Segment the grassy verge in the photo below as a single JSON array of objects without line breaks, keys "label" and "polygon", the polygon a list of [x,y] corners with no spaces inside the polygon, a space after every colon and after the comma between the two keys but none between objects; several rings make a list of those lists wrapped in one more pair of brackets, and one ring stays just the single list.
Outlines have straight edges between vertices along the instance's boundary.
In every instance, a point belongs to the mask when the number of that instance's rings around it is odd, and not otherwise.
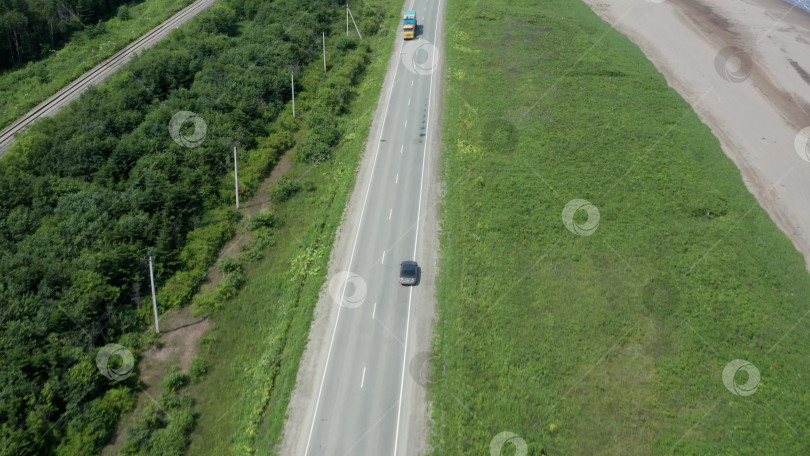
[{"label": "grassy verge", "polygon": [[0,75],[0,129],[4,128],[88,70],[112,55],[192,2],[194,0],[147,0],[126,8],[128,12],[74,34],[69,43],[46,59],[30,63],[19,69],[8,71]]},{"label": "grassy verge", "polygon": [[[458,1],[448,3],[446,60],[448,72],[444,126],[443,178],[448,189],[444,201],[439,311],[430,397],[434,404],[433,455],[487,455],[494,437],[504,431],[518,434],[527,443],[528,454],[800,454],[807,443],[809,397],[806,393],[808,343],[806,315],[810,286],[803,259],[746,189],[737,170],[707,128],[636,47],[578,1]],[[754,395],[732,395],[724,384],[723,370],[734,359],[749,360],[762,376]],[[563,208],[574,199],[588,200],[599,211],[598,227],[586,237],[573,233],[563,224]],[[572,219],[582,229],[589,229],[587,210],[579,210]],[[749,379],[741,370],[732,380],[743,386]],[[504,445],[502,454],[517,454],[511,445]]]},{"label": "grassy verge", "polygon": [[[214,325],[201,341],[200,356],[208,361],[211,367],[199,385],[189,388],[199,420],[191,436],[190,454],[272,454],[280,438],[286,416],[287,405],[294,387],[300,359],[305,347],[314,307],[324,280],[336,230],[354,184],[356,169],[363,151],[374,109],[376,105],[395,33],[392,27],[399,11],[398,2],[387,0],[374,3],[387,11],[386,25],[391,29],[366,39],[372,49],[372,60],[356,92],[356,97],[340,120],[345,133],[329,161],[315,164],[294,161],[287,177],[299,184],[290,196],[284,190],[290,183],[278,185],[271,208],[276,220],[270,239],[254,230],[254,243],[264,242],[263,256],[257,261],[256,248],[248,250],[244,257],[244,285],[236,296],[217,306],[213,314]],[[320,78],[318,62],[308,69],[309,81],[305,85],[311,86]],[[297,110],[305,109],[308,99],[296,98]]]}]

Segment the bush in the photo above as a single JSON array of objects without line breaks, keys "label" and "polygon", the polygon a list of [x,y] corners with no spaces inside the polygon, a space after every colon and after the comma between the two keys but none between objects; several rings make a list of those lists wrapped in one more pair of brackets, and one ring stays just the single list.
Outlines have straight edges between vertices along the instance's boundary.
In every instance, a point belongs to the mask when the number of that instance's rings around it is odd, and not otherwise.
[{"label": "bush", "polygon": [[251,263],[255,263],[259,261],[264,258],[264,254],[261,250],[254,247],[247,251],[244,255],[245,260]]},{"label": "bush", "polygon": [[244,254],[244,259],[249,262],[256,262],[260,260],[264,257],[263,251],[266,249],[275,245],[275,239],[273,231],[271,229],[262,227],[254,231],[254,242],[251,248]]},{"label": "bush", "polygon": [[192,305],[194,309],[194,314],[206,314],[214,311],[218,307],[216,294],[214,290],[201,294],[198,294],[193,297],[192,301]]},{"label": "bush", "polygon": [[307,127],[309,128],[311,136],[315,136],[326,143],[329,146],[334,146],[338,142],[340,135],[335,117],[329,110],[322,106],[315,106],[307,116]]},{"label": "bush", "polygon": [[302,144],[299,152],[301,161],[316,163],[326,161],[330,159],[332,154],[331,147],[321,137],[313,135],[308,137]]},{"label": "bush", "polygon": [[60,456],[78,456],[95,454],[93,448],[102,443],[107,439],[114,429],[117,417],[123,413],[130,410],[134,404],[135,398],[131,391],[125,388],[115,388],[108,391],[102,398],[93,400],[86,408],[84,417],[75,418],[69,423],[65,437],[58,447],[56,454]]},{"label": "bush", "polygon": [[[357,14],[356,19],[363,35],[365,37],[373,35],[380,30],[380,26],[383,21],[385,16],[383,7],[379,5],[373,5],[365,4],[359,12],[355,12],[352,8],[352,14]],[[388,31],[384,27],[382,31]],[[363,20],[358,21],[359,17]],[[385,36],[384,32],[382,35]]]},{"label": "bush", "polygon": [[348,79],[339,75],[331,76],[324,84],[324,86],[318,91],[317,104],[327,109],[335,115],[343,114],[347,105],[353,90]]},{"label": "bush", "polygon": [[343,52],[354,50],[357,46],[359,42],[359,38],[355,35],[351,35],[347,36],[343,35],[336,40],[335,45],[338,51]]},{"label": "bush", "polygon": [[184,387],[188,384],[189,379],[188,375],[184,374],[179,371],[179,366],[172,366],[168,375],[164,379],[162,385],[165,392],[173,393]]},{"label": "bush", "polygon": [[235,11],[229,6],[223,3],[217,3],[212,6],[206,14],[200,16],[199,27],[204,31],[213,34],[219,33],[230,36],[234,36],[238,30],[238,22]]},{"label": "bush", "polygon": [[131,14],[128,6],[126,5],[121,5],[118,9],[117,13],[117,17],[122,21],[126,21],[131,19]]},{"label": "bush", "polygon": [[217,297],[220,304],[227,300],[236,296],[238,292],[244,285],[246,281],[245,273],[241,272],[226,275],[225,280],[218,285],[217,290]]},{"label": "bush", "polygon": [[272,192],[273,200],[281,201],[282,202],[287,200],[293,196],[300,188],[300,184],[296,181],[286,176],[282,176],[279,180]]},{"label": "bush", "polygon": [[226,257],[219,261],[218,267],[223,273],[228,274],[238,272],[242,272],[242,267],[238,260],[232,258]]},{"label": "bush", "polygon": [[149,405],[144,413],[138,420],[136,424],[128,429],[128,436],[121,449],[120,454],[131,456],[180,456],[184,454],[189,441],[188,436],[193,427],[195,419],[192,409],[194,401],[188,396],[178,396],[172,393],[164,393],[160,400],[164,406],[163,410],[154,404]]},{"label": "bush", "polygon": [[247,226],[247,230],[254,231],[259,228],[273,228],[279,225],[280,221],[273,211],[267,210],[258,213],[250,217]]},{"label": "bush", "polygon": [[191,383],[195,383],[199,382],[202,378],[208,371],[210,365],[208,361],[202,358],[194,356],[191,360],[189,371],[189,376]]}]

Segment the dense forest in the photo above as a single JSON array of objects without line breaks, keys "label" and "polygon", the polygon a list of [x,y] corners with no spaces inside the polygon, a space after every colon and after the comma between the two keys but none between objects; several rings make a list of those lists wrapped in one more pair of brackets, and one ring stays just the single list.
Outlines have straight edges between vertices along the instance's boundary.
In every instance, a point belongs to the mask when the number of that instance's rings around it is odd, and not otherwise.
[{"label": "dense forest", "polygon": [[[233,184],[223,185],[232,166],[232,146],[240,147],[240,160],[267,172],[277,154],[292,145],[292,134],[273,126],[290,97],[290,73],[320,59],[321,32],[336,34],[345,26],[342,1],[258,0],[223,0],[100,86],[91,90],[54,117],[41,120],[29,129],[0,162],[0,396],[0,455],[96,454],[113,430],[120,414],[129,409],[139,385],[135,375],[120,381],[102,376],[96,364],[99,349],[109,343],[123,344],[136,355],[146,342],[145,330],[152,318],[149,294],[148,255],[154,255],[162,307],[187,303],[205,271],[233,229]],[[314,112],[310,137],[302,146],[301,159],[326,160],[338,134],[328,120],[342,111],[368,61],[368,49],[354,37],[335,38],[330,74],[297,81],[302,107]],[[204,140],[190,148],[172,139],[168,128],[173,117],[179,111],[194,111],[206,124]],[[355,11],[365,36],[378,29],[383,14],[368,3]],[[52,2],[3,1],[2,17],[12,17],[26,5],[62,5]],[[89,2],[98,15],[117,3]],[[168,453],[143,449],[150,454],[176,454],[181,445]],[[42,35],[50,41],[47,21]],[[29,55],[15,47],[13,56]],[[307,102],[306,92],[319,93]],[[72,4],[71,11],[86,10]]]},{"label": "dense forest", "polygon": [[128,0],[0,0],[0,31],[2,35],[0,42],[0,70],[25,62],[38,59],[59,48],[68,40],[73,32],[94,24],[115,14],[119,6],[128,2]]}]

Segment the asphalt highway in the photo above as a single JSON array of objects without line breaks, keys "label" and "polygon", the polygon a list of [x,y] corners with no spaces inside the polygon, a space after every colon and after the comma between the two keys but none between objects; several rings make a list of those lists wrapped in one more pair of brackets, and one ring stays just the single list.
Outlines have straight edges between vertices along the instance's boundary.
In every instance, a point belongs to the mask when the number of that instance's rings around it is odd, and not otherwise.
[{"label": "asphalt highway", "polygon": [[302,451],[306,455],[380,455],[405,454],[403,428],[408,421],[409,407],[403,407],[403,396],[408,388],[418,387],[410,379],[408,362],[415,354],[407,352],[415,311],[419,306],[421,282],[414,287],[399,285],[399,263],[404,260],[416,260],[422,267],[422,282],[436,271],[425,269],[418,257],[421,225],[427,196],[425,182],[429,136],[436,133],[430,128],[437,113],[430,100],[440,75],[435,74],[441,57],[435,47],[441,8],[440,0],[415,0],[409,8],[417,10],[418,34],[415,40],[402,43],[385,109],[381,112],[382,124],[378,137],[368,139],[376,142],[376,150],[357,225],[347,269],[339,282],[330,284],[340,304],[328,344],[322,375],[312,398],[315,404],[306,418],[299,438],[306,441]]}]

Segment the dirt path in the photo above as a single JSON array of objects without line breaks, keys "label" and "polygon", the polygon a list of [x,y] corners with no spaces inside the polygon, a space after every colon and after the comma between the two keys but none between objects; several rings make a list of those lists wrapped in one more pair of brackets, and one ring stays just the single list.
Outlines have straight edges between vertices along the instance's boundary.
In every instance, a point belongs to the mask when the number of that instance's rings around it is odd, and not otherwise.
[{"label": "dirt path", "polygon": [[[291,161],[292,149],[280,157],[278,163],[275,165],[268,178],[263,181],[258,188],[255,195],[249,200],[240,204],[240,211],[243,216],[243,221],[239,226],[244,228],[247,218],[259,212],[269,209],[272,199],[271,194],[274,187],[279,178],[288,172],[291,168]],[[239,252],[242,246],[249,245],[253,238],[251,232],[241,229],[234,238],[225,245],[220,251],[214,264],[216,265],[221,259],[236,252]],[[217,267],[210,267],[207,273],[206,278],[200,290],[205,290],[219,282],[222,277],[222,273]]]},{"label": "dirt path", "polygon": [[[162,380],[172,365],[180,365],[181,372],[188,373],[192,357],[196,354],[198,341],[213,323],[206,315],[202,317],[193,315],[191,306],[170,310],[161,315],[160,323],[162,347],[152,347],[143,353],[137,363],[138,376],[145,388],[136,401],[135,410],[120,421],[109,443],[102,449],[101,456],[116,456],[126,437],[126,429],[134,423],[136,419],[148,405],[160,397]],[[245,220],[250,216],[260,211],[266,210],[270,207],[272,190],[278,179],[291,169],[291,150],[282,155],[269,176],[261,183],[253,197],[239,206]],[[252,237],[248,231],[236,236],[221,249],[217,261],[233,252],[239,252],[241,246],[250,243]],[[215,285],[223,276],[216,266],[209,268],[206,282],[201,288]]]},{"label": "dirt path", "polygon": [[109,444],[102,449],[101,455],[105,456],[117,454],[126,437],[126,430],[151,402],[157,401],[161,393],[161,381],[172,365],[180,365],[182,372],[187,373],[190,365],[191,359],[195,355],[198,340],[211,325],[211,321],[206,317],[199,317],[192,315],[190,307],[184,309],[168,311],[161,316],[162,342],[162,347],[152,347],[142,354],[137,363],[139,378],[143,384],[144,389],[137,399],[134,412],[127,415],[119,423]]}]

